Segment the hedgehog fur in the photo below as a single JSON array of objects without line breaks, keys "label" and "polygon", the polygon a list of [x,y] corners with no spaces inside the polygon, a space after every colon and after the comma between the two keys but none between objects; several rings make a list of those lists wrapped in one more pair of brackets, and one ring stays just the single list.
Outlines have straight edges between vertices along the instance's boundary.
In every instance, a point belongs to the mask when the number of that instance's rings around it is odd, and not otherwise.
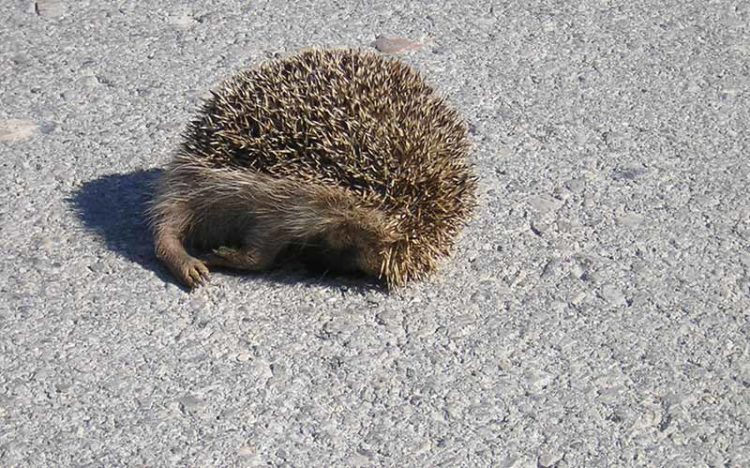
[{"label": "hedgehog fur", "polygon": [[464,121],[413,69],[399,61],[359,50],[309,50],[288,58],[270,61],[255,69],[243,71],[223,83],[204,104],[200,116],[189,124],[179,151],[162,176],[150,213],[157,255],[186,286],[195,287],[208,279],[208,267],[216,266],[258,271],[269,267],[280,252],[291,245],[305,246],[316,253],[316,258],[334,268],[357,270],[384,280],[388,286],[399,286],[434,272],[440,259],[450,254],[458,234],[475,205],[475,178],[466,157],[470,147]]}]

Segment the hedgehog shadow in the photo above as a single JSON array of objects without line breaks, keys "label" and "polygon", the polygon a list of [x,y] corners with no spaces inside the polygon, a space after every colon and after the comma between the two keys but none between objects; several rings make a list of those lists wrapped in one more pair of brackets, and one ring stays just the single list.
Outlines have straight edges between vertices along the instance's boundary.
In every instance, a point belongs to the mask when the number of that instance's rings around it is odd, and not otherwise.
[{"label": "hedgehog shadow", "polygon": [[[67,200],[87,230],[101,239],[108,249],[148,270],[152,271],[163,281],[175,284],[187,291],[156,258],[153,251],[153,241],[146,215],[148,205],[154,194],[154,188],[163,171],[159,168],[120,174],[107,175],[85,183]],[[290,285],[303,284],[366,290],[385,290],[384,285],[360,275],[342,275],[328,272],[315,265],[308,263],[292,250],[282,254],[276,267],[266,272],[252,273],[226,269],[215,269],[216,272],[250,280]]]}]

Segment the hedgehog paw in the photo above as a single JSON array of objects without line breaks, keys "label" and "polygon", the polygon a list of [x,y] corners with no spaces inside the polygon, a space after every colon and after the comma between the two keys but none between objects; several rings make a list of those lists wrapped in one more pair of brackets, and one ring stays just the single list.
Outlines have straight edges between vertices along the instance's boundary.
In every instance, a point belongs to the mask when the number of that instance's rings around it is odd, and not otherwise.
[{"label": "hedgehog paw", "polygon": [[177,274],[184,284],[192,289],[207,284],[210,278],[208,269],[204,261],[191,257],[180,264],[177,273]]}]

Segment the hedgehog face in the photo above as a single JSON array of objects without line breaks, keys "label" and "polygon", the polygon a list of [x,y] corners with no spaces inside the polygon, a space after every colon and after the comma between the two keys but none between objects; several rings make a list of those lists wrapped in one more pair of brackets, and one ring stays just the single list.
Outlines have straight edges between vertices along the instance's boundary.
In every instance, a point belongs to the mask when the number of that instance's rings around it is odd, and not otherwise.
[{"label": "hedgehog face", "polygon": [[309,268],[312,268],[314,271],[327,272],[331,271],[339,273],[352,273],[360,270],[357,260],[357,253],[353,248],[343,250],[333,249],[325,245],[318,245],[317,248],[311,248],[303,251],[303,259]]},{"label": "hedgehog face", "polygon": [[359,270],[368,275],[374,277],[379,277],[381,272],[382,258],[381,253],[382,249],[379,244],[376,243],[372,244],[362,244],[359,248],[355,257],[355,261]]},{"label": "hedgehog face", "polygon": [[328,253],[326,257],[331,263],[331,267],[341,271],[358,271],[374,277],[380,277],[383,260],[383,254],[392,238],[391,233],[379,226],[366,225],[357,223],[346,223],[336,227],[325,234],[323,240]]}]

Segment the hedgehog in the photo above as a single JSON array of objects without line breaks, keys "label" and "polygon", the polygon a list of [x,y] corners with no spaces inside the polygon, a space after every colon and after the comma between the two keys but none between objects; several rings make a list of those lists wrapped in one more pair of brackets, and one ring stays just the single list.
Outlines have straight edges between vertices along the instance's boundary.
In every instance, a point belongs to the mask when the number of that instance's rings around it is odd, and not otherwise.
[{"label": "hedgehog", "polygon": [[356,49],[308,50],[242,71],[222,83],[203,103],[201,110],[184,131],[182,144],[162,174],[149,213],[157,256],[182,283],[191,289],[208,281],[210,268],[217,267],[259,272],[273,265],[284,249],[300,248],[327,270],[357,271],[381,280],[389,288],[427,277],[437,269],[440,260],[451,255],[459,232],[468,221],[475,205],[476,178],[468,161],[470,147],[465,120],[412,68],[399,60]]}]

